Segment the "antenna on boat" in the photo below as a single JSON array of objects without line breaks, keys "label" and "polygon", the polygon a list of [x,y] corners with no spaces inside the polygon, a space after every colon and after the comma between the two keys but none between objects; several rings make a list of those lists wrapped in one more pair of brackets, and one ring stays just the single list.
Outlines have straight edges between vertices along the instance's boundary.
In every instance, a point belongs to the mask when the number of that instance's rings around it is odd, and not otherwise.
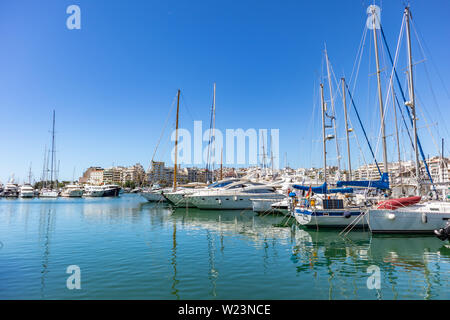
[{"label": "antenna on boat", "polygon": [[178,140],[178,136],[179,116],[179,108],[180,94],[180,90],[178,90],[177,99],[177,104],[176,123],[176,131],[175,148],[175,152],[174,171],[174,175],[173,190],[176,191],[177,185],[177,154]]}]

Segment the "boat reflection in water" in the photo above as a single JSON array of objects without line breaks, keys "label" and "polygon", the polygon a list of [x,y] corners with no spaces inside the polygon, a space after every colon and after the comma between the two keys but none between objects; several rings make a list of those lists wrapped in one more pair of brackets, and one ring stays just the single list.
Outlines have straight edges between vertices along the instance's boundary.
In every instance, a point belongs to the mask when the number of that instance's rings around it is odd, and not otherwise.
[{"label": "boat reflection in water", "polygon": [[[450,285],[450,248],[434,237],[420,236],[413,237],[407,236],[372,235],[366,232],[353,232],[344,237],[333,231],[318,231],[304,230],[296,228],[296,245],[293,249],[291,260],[297,267],[297,273],[308,274],[314,279],[315,285],[312,290],[313,296],[323,295],[328,287],[328,299],[345,298],[351,299],[366,296],[370,299],[444,299],[450,297],[442,294],[442,290]],[[380,271],[380,288],[370,289],[368,284],[369,278],[373,273],[374,268]],[[323,288],[318,292],[314,292],[317,288]]]},{"label": "boat reflection in water", "polygon": [[[295,224],[293,218],[280,215],[258,215],[251,211],[214,211],[179,208],[174,210],[168,205],[147,202],[138,195],[126,195],[116,198],[71,198],[55,201],[38,199],[30,200],[3,201],[0,207],[0,240],[5,246],[1,248],[0,263],[2,269],[0,280],[6,290],[0,291],[0,298],[55,299],[318,299],[443,299],[450,297],[450,252],[445,243],[434,237],[384,236],[362,232],[350,232],[346,238],[334,231],[302,229]],[[67,278],[65,271],[69,265],[78,265],[82,271],[82,290],[68,290],[64,285]],[[370,275],[367,270],[372,266],[379,267],[381,288],[372,290],[367,286]]]}]

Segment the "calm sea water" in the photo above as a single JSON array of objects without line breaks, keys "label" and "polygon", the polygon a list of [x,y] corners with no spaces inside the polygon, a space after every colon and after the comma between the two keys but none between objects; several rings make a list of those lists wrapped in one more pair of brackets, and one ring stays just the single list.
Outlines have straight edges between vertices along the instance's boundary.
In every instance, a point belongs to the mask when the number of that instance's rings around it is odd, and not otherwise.
[{"label": "calm sea water", "polygon": [[[125,195],[113,199],[0,200],[0,299],[323,299],[450,299],[450,250],[447,244],[433,237],[414,237],[374,236],[366,232],[353,232],[344,238],[334,231],[319,231],[303,230],[280,216],[259,216],[250,211],[208,211],[179,209],[174,211],[167,206],[148,203],[138,195]],[[81,290],[69,290],[66,286],[69,265],[78,265],[81,271]],[[380,269],[380,289],[369,289],[367,282],[372,273],[367,271],[372,265]]]}]

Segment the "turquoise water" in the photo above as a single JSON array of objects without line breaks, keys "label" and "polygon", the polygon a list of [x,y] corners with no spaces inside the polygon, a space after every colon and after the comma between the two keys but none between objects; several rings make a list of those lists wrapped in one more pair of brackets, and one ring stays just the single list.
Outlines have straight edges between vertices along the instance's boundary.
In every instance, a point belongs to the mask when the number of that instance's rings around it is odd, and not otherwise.
[{"label": "turquoise water", "polygon": [[[414,237],[374,236],[366,232],[353,232],[344,238],[334,231],[302,230],[281,216],[259,216],[250,211],[208,211],[179,209],[174,211],[167,206],[148,203],[138,195],[125,195],[113,199],[0,200],[0,299],[323,299],[450,299],[450,250],[447,244],[433,237]],[[70,274],[65,272],[69,265],[78,265],[81,271],[81,290],[69,290],[65,283]],[[369,289],[367,282],[372,274],[367,271],[371,265],[380,269],[380,289]]]}]

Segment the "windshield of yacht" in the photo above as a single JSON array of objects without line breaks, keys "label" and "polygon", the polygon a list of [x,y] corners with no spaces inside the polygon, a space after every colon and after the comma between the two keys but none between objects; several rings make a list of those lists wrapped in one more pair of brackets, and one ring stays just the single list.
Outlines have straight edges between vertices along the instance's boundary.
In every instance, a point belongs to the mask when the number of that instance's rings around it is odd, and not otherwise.
[{"label": "windshield of yacht", "polygon": [[219,181],[209,185],[208,188],[220,188],[228,185],[234,182],[235,181],[227,181],[223,182]]}]

